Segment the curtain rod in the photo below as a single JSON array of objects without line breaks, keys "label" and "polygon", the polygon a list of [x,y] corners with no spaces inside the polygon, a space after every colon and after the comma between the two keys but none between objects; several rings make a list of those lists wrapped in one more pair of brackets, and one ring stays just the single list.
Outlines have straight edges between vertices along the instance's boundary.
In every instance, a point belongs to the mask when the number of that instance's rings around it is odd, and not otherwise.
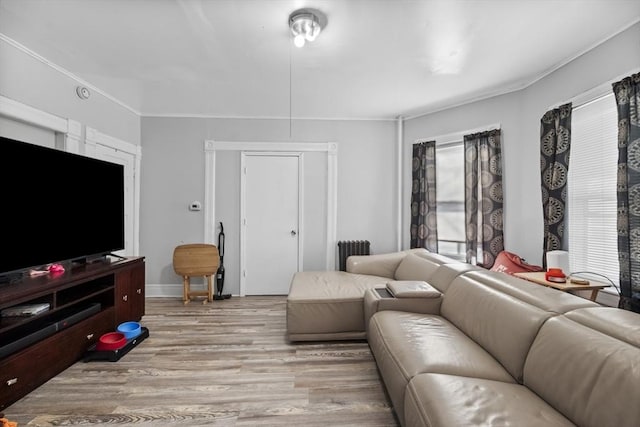
[{"label": "curtain rod", "polygon": [[629,76],[640,72],[640,68],[637,68],[609,80],[595,87],[581,93],[563,102],[557,103],[547,108],[547,111],[552,110],[568,103],[572,103],[572,108],[577,108],[582,107],[610,93],[613,94],[612,85],[617,82]]},{"label": "curtain rod", "polygon": [[501,123],[493,123],[495,124],[486,125],[474,128],[433,137],[425,138],[421,138],[414,141],[414,144],[428,141],[435,140],[438,147],[448,144],[462,141],[464,136],[465,135],[470,134],[497,129],[501,129]]}]

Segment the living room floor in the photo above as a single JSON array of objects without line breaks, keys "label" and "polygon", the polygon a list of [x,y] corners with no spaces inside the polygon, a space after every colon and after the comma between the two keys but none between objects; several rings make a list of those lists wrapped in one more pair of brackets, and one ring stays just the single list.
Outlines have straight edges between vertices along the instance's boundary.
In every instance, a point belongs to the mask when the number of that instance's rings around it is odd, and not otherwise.
[{"label": "living room floor", "polygon": [[117,362],[80,361],[5,410],[6,417],[22,426],[43,426],[113,424],[143,426],[286,426],[398,426],[367,343],[363,341],[289,344],[285,338],[286,296],[267,297],[237,297],[204,305],[198,300],[185,306],[180,299],[148,298],[146,304],[146,314],[140,323],[149,329],[150,336]]}]

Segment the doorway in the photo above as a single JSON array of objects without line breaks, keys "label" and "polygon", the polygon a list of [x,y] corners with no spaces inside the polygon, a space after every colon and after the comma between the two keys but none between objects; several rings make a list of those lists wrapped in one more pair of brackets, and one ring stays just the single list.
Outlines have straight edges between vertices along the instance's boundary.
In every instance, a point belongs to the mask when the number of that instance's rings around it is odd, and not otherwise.
[{"label": "doorway", "polygon": [[119,164],[124,165],[124,176],[125,240],[125,249],[114,253],[121,256],[137,256],[139,249],[139,205],[140,181],[141,147],[113,137],[90,127],[86,127],[86,135],[84,147],[84,155]]},{"label": "doorway", "polygon": [[241,276],[240,285],[241,295],[287,295],[293,274],[301,269],[302,261],[302,228],[302,157],[301,153],[265,153],[254,152],[242,154],[241,161],[241,253]]},{"label": "doorway", "polygon": [[95,158],[123,165],[124,169],[124,213],[125,235],[125,249],[114,253],[122,256],[133,255],[134,227],[134,220],[133,207],[135,202],[134,179],[134,172],[135,160],[132,154],[124,152],[98,144],[95,148],[94,155]]}]

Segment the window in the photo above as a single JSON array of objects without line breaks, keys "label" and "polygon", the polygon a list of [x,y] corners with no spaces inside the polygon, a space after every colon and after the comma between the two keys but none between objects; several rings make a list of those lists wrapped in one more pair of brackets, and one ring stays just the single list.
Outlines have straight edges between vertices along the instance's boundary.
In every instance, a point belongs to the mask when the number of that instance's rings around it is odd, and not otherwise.
[{"label": "window", "polygon": [[[436,141],[436,196],[438,251],[439,253],[462,261],[466,261],[466,229],[465,206],[465,160],[464,135],[474,134],[489,129],[500,129],[500,123],[448,134],[421,140],[422,141]],[[478,259],[482,260],[482,233],[478,233]],[[481,200],[481,194],[479,189],[479,200]],[[478,221],[481,222],[480,211]]]},{"label": "window", "polygon": [[465,260],[465,220],[464,197],[464,146],[462,141],[436,145],[436,191],[437,213],[438,247],[438,252],[460,260]]},{"label": "window", "polygon": [[567,234],[571,272],[588,271],[603,274],[614,282],[617,286],[619,282],[619,270],[617,244],[617,197],[616,193],[618,149],[617,144],[617,111],[614,96],[610,94],[573,109],[571,146],[567,188]]}]

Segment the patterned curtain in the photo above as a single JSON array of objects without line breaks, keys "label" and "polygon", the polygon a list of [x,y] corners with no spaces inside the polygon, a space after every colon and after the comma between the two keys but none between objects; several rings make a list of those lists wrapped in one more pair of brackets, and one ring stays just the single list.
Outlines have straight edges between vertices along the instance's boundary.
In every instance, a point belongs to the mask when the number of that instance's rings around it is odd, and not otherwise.
[{"label": "patterned curtain", "polygon": [[431,252],[438,252],[437,234],[436,191],[435,140],[413,145],[412,176],[411,211],[411,248],[425,248]]},{"label": "patterned curtain", "polygon": [[616,100],[618,113],[618,147],[619,151],[618,164],[617,203],[618,250],[619,258],[621,295],[619,307],[624,309],[640,312],[640,72],[612,85]]},{"label": "patterned curtain", "polygon": [[541,120],[540,143],[540,160],[542,201],[544,221],[543,264],[546,268],[546,252],[554,250],[561,250],[563,241],[565,208],[567,195],[566,190],[570,150],[572,104],[568,103],[545,113]]},{"label": "patterned curtain", "polygon": [[[486,268],[492,267],[498,254],[504,249],[503,236],[503,201],[502,178],[501,139],[501,130],[498,129],[464,136],[465,162],[465,211],[466,233],[466,262],[471,263],[476,263]],[[476,261],[478,240],[481,242],[482,262]]]}]

